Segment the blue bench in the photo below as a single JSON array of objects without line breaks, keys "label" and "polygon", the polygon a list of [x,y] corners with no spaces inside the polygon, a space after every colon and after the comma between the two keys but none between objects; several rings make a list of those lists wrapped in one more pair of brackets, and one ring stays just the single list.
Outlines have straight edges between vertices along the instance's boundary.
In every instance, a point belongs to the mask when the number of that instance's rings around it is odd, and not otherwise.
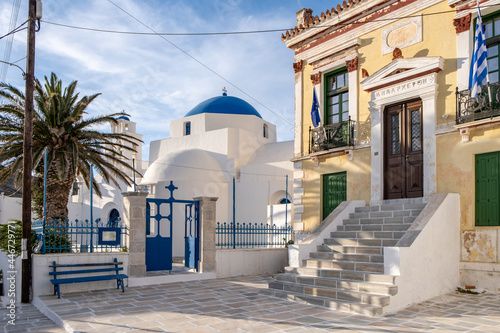
[{"label": "blue bench", "polygon": [[[57,293],[58,298],[60,298],[60,292],[59,285],[73,283],[98,281],[117,280],[117,289],[121,288],[124,293],[124,279],[129,277],[125,274],[121,274],[120,271],[123,271],[122,262],[117,262],[116,257],[112,263],[97,263],[75,264],[57,264],[55,260],[49,267],[54,269],[48,274],[54,278],[49,281],[54,285],[54,295]],[[93,274],[89,276],[80,276],[86,274]],[[59,278],[62,276],[69,276],[69,277]],[[70,276],[79,275],[78,277],[72,277]],[[66,269],[70,267],[70,271]]]}]

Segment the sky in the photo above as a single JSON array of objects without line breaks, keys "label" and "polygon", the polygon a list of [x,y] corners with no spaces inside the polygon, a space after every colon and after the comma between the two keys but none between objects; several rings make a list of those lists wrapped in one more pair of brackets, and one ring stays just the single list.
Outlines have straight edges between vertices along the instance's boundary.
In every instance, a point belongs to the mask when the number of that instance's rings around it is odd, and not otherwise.
[{"label": "sky", "polygon": [[[58,26],[51,23],[98,29],[122,31],[183,33],[246,31],[275,29],[290,29],[296,26],[296,12],[302,8],[312,8],[315,16],[337,5],[338,1],[314,0],[194,0],[187,1],[155,0],[43,0],[43,15],[40,31],[36,33],[35,76],[40,80],[54,72],[66,87],[73,79],[78,81],[78,90],[81,96],[102,93],[88,108],[89,115],[100,115],[125,111],[137,125],[137,132],[143,135],[143,160],[149,157],[149,142],[169,137],[169,120],[181,118],[199,103],[209,98],[221,95],[224,86],[228,95],[242,98],[256,108],[264,119],[277,125],[278,141],[293,140],[294,94],[293,52],[281,40],[281,32],[252,34],[197,36],[157,36],[115,34],[81,30]],[[14,4],[21,2],[16,27],[27,20],[28,0],[1,0],[0,5],[0,37],[8,33]],[[26,56],[26,29],[14,35],[9,61],[25,69],[27,60],[16,61]],[[24,90],[24,83],[20,69],[9,66],[5,81]],[[0,40],[0,60],[6,60],[4,51],[9,37]]]}]

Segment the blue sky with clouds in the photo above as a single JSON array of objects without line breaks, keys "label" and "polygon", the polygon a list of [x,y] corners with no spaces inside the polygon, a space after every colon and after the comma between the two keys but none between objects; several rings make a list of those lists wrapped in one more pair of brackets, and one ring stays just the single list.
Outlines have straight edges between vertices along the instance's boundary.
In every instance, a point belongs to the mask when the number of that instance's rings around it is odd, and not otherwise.
[{"label": "blue sky with clouds", "polygon": [[[90,114],[104,114],[125,110],[137,124],[137,131],[144,135],[144,155],[148,157],[149,141],[169,137],[169,120],[182,117],[196,105],[208,98],[220,95],[223,87],[227,88],[228,94],[242,98],[254,106],[265,119],[277,124],[279,140],[293,140],[294,91],[293,54],[280,39],[281,32],[238,35],[200,36],[142,36],[122,35],[78,30],[57,26],[42,22],[41,29],[36,36],[36,76],[40,79],[54,71],[67,84],[73,80],[78,80],[78,89],[83,94],[103,93],[89,108]],[[314,0],[201,0],[181,1],[159,0],[43,0],[43,21],[108,30],[150,32],[141,22],[158,32],[171,32],[175,33],[240,31],[293,28],[296,24],[295,13],[302,8],[312,8],[317,15],[337,5],[338,1]],[[11,63],[26,56],[26,30],[15,34],[10,57]],[[14,0],[1,0],[0,5],[0,36],[8,32]],[[9,67],[5,81],[19,87],[25,86],[19,69]],[[26,20],[28,1],[22,0],[17,25]],[[5,48],[9,38],[3,38],[0,42],[0,56]],[[25,69],[25,60],[16,63]],[[211,69],[205,67],[192,58],[194,58]]]}]

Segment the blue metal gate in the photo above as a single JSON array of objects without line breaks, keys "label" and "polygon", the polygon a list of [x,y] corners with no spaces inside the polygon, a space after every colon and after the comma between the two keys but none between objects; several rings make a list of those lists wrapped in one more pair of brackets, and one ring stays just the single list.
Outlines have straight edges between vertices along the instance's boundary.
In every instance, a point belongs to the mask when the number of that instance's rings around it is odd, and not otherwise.
[{"label": "blue metal gate", "polygon": [[155,199],[157,198],[146,199],[146,265],[147,271],[172,270],[172,263],[173,243],[182,241],[173,239],[173,212],[174,204],[184,204],[185,242],[185,266],[191,268],[198,270],[199,252],[199,202],[191,200],[178,200],[174,198],[173,193],[177,188],[171,181],[169,186],[164,187],[170,191],[170,198],[166,199]]}]

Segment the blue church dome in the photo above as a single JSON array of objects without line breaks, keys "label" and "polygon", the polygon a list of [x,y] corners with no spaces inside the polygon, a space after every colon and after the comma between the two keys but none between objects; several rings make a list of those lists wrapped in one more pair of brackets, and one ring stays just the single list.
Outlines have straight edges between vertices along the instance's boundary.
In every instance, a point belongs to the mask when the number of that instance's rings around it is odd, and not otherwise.
[{"label": "blue church dome", "polygon": [[125,116],[121,116],[116,119],[118,120],[123,119],[127,121],[130,121],[129,117]]},{"label": "blue church dome", "polygon": [[199,104],[186,114],[185,117],[196,115],[204,113],[228,114],[243,115],[253,115],[262,118],[256,109],[248,103],[240,98],[229,96],[224,92],[222,96],[214,97],[204,101]]}]

